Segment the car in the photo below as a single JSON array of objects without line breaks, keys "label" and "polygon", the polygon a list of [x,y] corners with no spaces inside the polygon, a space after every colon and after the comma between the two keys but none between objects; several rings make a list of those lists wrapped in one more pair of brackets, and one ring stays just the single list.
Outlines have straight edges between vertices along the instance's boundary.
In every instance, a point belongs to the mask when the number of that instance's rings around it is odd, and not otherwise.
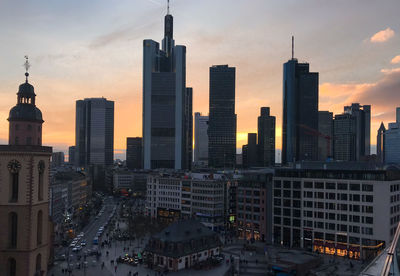
[{"label": "car", "polygon": [[81,241],[81,246],[86,246],[86,241],[82,240],[84,241]]},{"label": "car", "polygon": [[76,247],[75,246],[72,250],[72,252],[78,252],[80,250]]}]

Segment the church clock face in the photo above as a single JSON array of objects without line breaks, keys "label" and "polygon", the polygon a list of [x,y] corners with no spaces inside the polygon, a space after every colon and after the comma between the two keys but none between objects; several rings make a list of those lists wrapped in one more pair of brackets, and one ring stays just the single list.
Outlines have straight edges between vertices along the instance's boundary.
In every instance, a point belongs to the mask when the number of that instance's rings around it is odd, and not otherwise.
[{"label": "church clock face", "polygon": [[38,167],[39,173],[43,173],[45,169],[45,164],[43,160],[41,160],[40,162],[39,160]]},{"label": "church clock face", "polygon": [[8,168],[11,173],[18,173],[21,168],[21,163],[14,159],[12,160],[8,163]]}]

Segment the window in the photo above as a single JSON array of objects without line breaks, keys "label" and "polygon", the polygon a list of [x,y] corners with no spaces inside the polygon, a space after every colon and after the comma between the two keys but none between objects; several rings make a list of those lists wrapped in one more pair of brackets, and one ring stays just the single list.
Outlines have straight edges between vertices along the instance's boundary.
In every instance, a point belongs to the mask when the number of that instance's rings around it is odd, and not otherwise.
[{"label": "window", "polygon": [[285,194],[282,196],[290,198],[291,196],[291,191],[289,190],[284,190],[283,194]]},{"label": "window", "polygon": [[353,191],[360,191],[360,184],[350,184],[350,190]]},{"label": "window", "polygon": [[313,188],[313,183],[311,182],[304,182],[304,188]]},{"label": "window", "polygon": [[28,124],[27,126],[27,130],[30,131],[32,131],[32,125]]},{"label": "window", "polygon": [[26,143],[27,145],[31,145],[32,143],[32,137],[27,137]]},{"label": "window", "polygon": [[8,261],[8,275],[11,276],[16,276],[16,260],[13,258],[9,258]]},{"label": "window", "polygon": [[338,183],[338,190],[347,190],[348,189],[348,185],[345,183]]},{"label": "window", "polygon": [[42,275],[41,270],[42,270],[41,267],[41,254],[39,253],[36,258],[36,271],[37,275]]},{"label": "window", "polygon": [[42,243],[42,232],[43,218],[43,214],[41,210],[38,212],[37,219],[37,245],[43,244]]},{"label": "window", "polygon": [[372,192],[373,190],[373,185],[369,184],[363,184],[362,186],[362,190],[365,191]]},{"label": "window", "polygon": [[316,182],[315,184],[315,188],[318,189],[324,189],[324,183],[320,182]]},{"label": "window", "polygon": [[19,139],[17,135],[15,138],[15,144],[18,145],[19,143]]},{"label": "window", "polygon": [[43,160],[41,160],[40,162],[39,160],[38,167],[39,176],[38,183],[38,199],[39,201],[43,200],[43,186],[44,174],[45,164]]},{"label": "window", "polygon": [[15,130],[18,131],[19,129],[19,124],[16,124],[15,126]]},{"label": "window", "polygon": [[336,189],[336,184],[334,183],[326,183],[326,189]]},{"label": "window", "polygon": [[10,212],[9,215],[8,222],[9,226],[8,228],[9,232],[8,236],[9,240],[9,248],[16,248],[17,246],[18,227],[18,217],[16,213],[14,212]]}]

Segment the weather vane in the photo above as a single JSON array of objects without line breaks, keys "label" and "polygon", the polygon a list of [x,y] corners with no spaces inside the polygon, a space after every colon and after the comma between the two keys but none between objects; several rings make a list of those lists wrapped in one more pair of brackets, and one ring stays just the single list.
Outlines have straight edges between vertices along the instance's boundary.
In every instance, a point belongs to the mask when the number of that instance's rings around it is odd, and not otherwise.
[{"label": "weather vane", "polygon": [[29,74],[28,71],[30,67],[31,66],[29,62],[28,57],[26,54],[24,57],[26,60],[24,64],[24,66],[26,70],[25,77],[26,75],[26,82],[28,82],[28,78]]}]

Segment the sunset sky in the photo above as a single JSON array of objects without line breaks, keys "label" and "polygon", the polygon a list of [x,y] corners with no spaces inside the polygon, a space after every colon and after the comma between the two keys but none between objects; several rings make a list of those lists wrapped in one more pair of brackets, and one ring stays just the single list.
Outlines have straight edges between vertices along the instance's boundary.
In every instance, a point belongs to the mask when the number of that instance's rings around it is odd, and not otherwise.
[{"label": "sunset sky", "polygon": [[[194,112],[208,113],[209,77],[209,67],[214,64],[228,64],[236,67],[236,112],[238,116],[238,148],[246,142],[247,132],[256,132],[257,117],[261,106],[270,106],[272,114],[277,117],[276,146],[281,147],[282,88],[282,64],[291,57],[291,36],[295,34],[295,56],[301,62],[309,62],[311,71],[319,72],[320,90],[319,109],[340,113],[344,105],[354,102],[372,105],[371,143],[375,146],[377,129],[381,121],[387,123],[395,120],[395,108],[400,105],[400,0],[334,0],[330,1],[314,0],[212,0],[171,0],[171,12],[174,17],[174,36],[176,44],[187,46],[187,85],[194,88]],[[115,102],[115,129],[114,138],[115,158],[125,158],[126,137],[141,136],[142,88],[142,40],[147,39],[161,40],[163,35],[163,21],[166,10],[166,0],[0,0],[0,141],[6,144],[8,137],[8,112],[15,103],[18,85],[24,81],[24,55],[29,55],[31,64],[30,81],[35,87],[38,107],[42,110],[44,118],[44,144],[53,146],[55,151],[64,151],[75,142],[75,100],[90,97],[104,97]]]}]

